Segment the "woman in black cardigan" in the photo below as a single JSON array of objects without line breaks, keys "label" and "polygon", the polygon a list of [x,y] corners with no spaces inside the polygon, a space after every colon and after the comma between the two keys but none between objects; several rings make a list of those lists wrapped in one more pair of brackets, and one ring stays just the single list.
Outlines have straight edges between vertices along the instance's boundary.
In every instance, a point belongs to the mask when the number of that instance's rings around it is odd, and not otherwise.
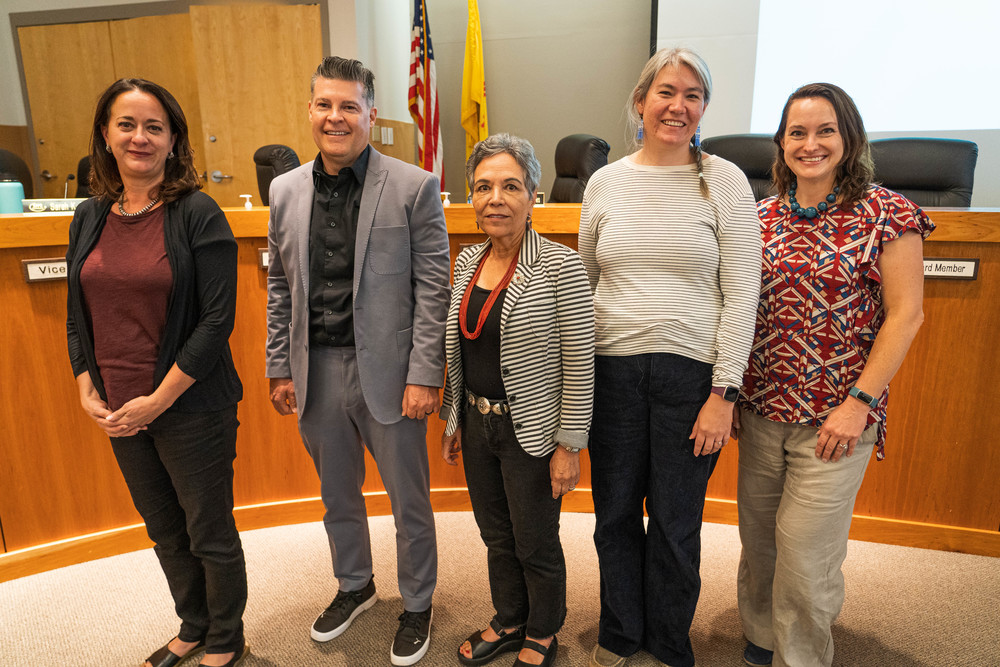
[{"label": "woman in black cardigan", "polygon": [[246,602],[246,572],[242,547],[233,517],[233,463],[236,454],[237,404],[243,395],[228,343],[235,319],[237,246],[223,213],[211,198],[200,192],[183,112],[171,94],[157,84],[140,79],[122,79],[109,86],[97,104],[92,134],[90,190],[96,195],[79,206],[71,224],[68,253],[68,341],[70,357],[84,410],[109,435],[115,456],[166,576],[181,624],[177,636],[146,659],[148,667],[171,667],[204,651],[201,666],[234,667],[246,657],[242,618]]}]

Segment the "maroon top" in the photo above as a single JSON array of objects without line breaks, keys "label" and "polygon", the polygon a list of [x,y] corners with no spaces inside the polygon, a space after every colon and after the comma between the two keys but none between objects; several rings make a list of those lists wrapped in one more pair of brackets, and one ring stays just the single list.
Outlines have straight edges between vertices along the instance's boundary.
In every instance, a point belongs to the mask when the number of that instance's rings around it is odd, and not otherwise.
[{"label": "maroon top", "polygon": [[173,284],[173,275],[165,250],[164,235],[165,205],[140,216],[127,218],[110,211],[97,244],[87,258],[81,270],[81,285],[91,321],[96,359],[107,394],[110,409],[114,411],[133,398],[150,394],[154,389],[154,373]]}]

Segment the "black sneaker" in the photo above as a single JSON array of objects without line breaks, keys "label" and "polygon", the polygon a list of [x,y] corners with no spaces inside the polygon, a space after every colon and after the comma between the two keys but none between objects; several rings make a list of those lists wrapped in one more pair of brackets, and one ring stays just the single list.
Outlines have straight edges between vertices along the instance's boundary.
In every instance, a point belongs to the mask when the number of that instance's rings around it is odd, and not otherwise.
[{"label": "black sneaker", "polygon": [[339,591],[332,602],[327,608],[316,620],[311,629],[311,638],[316,641],[323,642],[330,641],[348,629],[355,618],[363,612],[373,606],[377,598],[373,577],[363,589],[351,592]]},{"label": "black sneaker", "polygon": [[392,665],[401,666],[414,665],[425,655],[429,647],[432,616],[432,610],[429,606],[424,612],[413,612],[405,611],[399,617],[400,624],[393,643],[390,657]]}]

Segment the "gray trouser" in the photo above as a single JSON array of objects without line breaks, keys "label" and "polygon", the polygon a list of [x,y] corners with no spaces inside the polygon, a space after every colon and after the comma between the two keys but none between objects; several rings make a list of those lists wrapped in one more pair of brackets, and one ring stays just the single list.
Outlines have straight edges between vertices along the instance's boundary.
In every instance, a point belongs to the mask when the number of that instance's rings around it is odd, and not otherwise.
[{"label": "gray trouser", "polygon": [[430,501],[426,422],[404,418],[393,424],[378,423],[368,409],[361,390],[354,348],[327,348],[315,346],[310,350],[308,404],[299,415],[299,430],[320,478],[322,499],[326,510],[324,520],[330,543],[334,572],[342,591],[362,590],[372,575],[372,558],[367,514],[362,489],[365,478],[364,450],[366,445],[374,459],[391,503],[396,529],[398,584],[406,611],[422,611],[430,606],[437,576],[437,557],[434,519]]},{"label": "gray trouser", "polygon": [[832,626],[844,602],[844,579],[841,568],[846,556],[853,506],[877,437],[877,424],[864,430],[852,455],[827,464],[815,456],[817,428],[810,426],[774,422],[741,410],[742,427],[739,438],[738,512],[742,551],[738,576],[738,604],[746,638],[758,646],[776,651],[772,664],[776,667],[829,667],[833,660]]}]

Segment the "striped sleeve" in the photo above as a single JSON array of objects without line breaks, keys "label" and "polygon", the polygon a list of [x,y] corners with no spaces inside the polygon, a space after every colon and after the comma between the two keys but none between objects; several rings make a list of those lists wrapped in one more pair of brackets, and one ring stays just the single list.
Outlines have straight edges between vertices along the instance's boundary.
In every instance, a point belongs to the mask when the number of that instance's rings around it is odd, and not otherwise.
[{"label": "striped sleeve", "polygon": [[579,448],[587,447],[592,414],[594,371],[594,314],[591,293],[585,269],[578,255],[568,252],[560,265],[556,285],[556,317],[558,326],[562,363],[562,391],[561,412],[555,438],[556,442]]}]

